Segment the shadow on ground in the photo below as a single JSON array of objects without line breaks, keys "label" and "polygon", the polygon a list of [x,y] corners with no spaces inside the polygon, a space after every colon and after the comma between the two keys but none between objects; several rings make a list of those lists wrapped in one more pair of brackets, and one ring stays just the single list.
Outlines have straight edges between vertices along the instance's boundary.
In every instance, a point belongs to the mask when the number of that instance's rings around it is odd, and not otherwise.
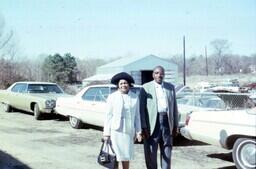
[{"label": "shadow on ground", "polygon": [[233,166],[222,167],[217,169],[238,169],[234,166],[236,165],[232,165]]},{"label": "shadow on ground", "polygon": [[[67,121],[68,119],[69,118],[58,114],[52,113],[44,113],[42,114],[41,115],[40,120],[50,120],[63,121]],[[20,110],[17,110],[15,109],[11,112],[8,113],[20,113],[25,115],[29,115],[33,117],[31,118],[35,118],[33,116],[33,113],[28,112]]]},{"label": "shadow on ground", "polygon": [[[51,113],[45,113],[41,114],[41,116],[40,121],[47,120],[63,121],[68,121],[69,119],[69,118],[59,114]],[[100,131],[103,131],[103,127],[101,127],[93,125],[88,124],[84,124],[82,127],[82,129],[92,129]],[[11,113],[21,113],[25,115],[29,115],[32,116],[33,119],[33,113],[28,112],[20,110],[15,110],[12,112],[8,112]]]},{"label": "shadow on ground", "polygon": [[84,124],[82,128],[83,129],[92,129],[100,131],[103,131],[103,127],[101,127],[93,125],[88,124]]},{"label": "shadow on ground", "polygon": [[[207,157],[220,159],[225,161],[232,162],[233,162],[232,153],[233,152],[228,152],[230,153],[222,153],[208,154]],[[220,168],[217,169],[236,169],[235,165],[231,165],[233,166],[228,166]]]},{"label": "shadow on ground", "polygon": [[10,155],[9,154],[4,152],[0,150],[0,168],[3,169],[33,169],[31,168],[25,164],[18,160],[14,157]]},{"label": "shadow on ground", "polygon": [[65,116],[53,113],[48,114],[46,113],[44,114],[42,114],[42,120],[48,120],[63,121],[68,121],[69,120],[67,116],[66,118]]},{"label": "shadow on ground", "polygon": [[174,146],[178,146],[176,147],[183,146],[201,146],[210,145],[199,141],[191,140],[189,140],[180,135],[174,138]]},{"label": "shadow on ground", "polygon": [[233,152],[228,152],[230,153],[220,153],[212,154],[208,154],[207,157],[213,158],[217,158],[223,160],[231,162],[233,162],[232,153]]}]

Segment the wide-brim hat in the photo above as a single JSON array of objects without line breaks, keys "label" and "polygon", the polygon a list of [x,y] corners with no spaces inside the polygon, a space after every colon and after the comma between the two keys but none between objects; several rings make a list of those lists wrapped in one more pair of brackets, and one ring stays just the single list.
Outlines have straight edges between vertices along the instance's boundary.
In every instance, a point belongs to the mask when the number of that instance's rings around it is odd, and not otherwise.
[{"label": "wide-brim hat", "polygon": [[129,84],[133,84],[134,82],[134,80],[132,76],[125,72],[120,72],[122,73],[119,73],[115,75],[111,78],[111,83],[117,85],[118,85],[118,82],[122,79],[126,80]]}]

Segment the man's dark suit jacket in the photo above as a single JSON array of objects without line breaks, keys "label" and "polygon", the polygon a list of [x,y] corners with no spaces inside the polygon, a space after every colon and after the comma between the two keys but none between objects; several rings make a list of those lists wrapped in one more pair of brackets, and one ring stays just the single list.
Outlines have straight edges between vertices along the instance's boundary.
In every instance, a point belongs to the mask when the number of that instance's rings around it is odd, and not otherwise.
[{"label": "man's dark suit jacket", "polygon": [[[144,84],[140,94],[140,106],[141,120],[142,124],[141,125],[143,129],[148,129],[149,132],[150,130],[150,134],[151,136],[153,132],[155,127],[157,116],[157,101],[154,80],[150,82]],[[166,93],[168,102],[168,110],[167,112],[170,130],[170,134],[172,134],[173,129],[178,127],[178,112],[176,98],[175,89],[174,85],[171,84],[166,82],[163,82],[163,87]]]}]

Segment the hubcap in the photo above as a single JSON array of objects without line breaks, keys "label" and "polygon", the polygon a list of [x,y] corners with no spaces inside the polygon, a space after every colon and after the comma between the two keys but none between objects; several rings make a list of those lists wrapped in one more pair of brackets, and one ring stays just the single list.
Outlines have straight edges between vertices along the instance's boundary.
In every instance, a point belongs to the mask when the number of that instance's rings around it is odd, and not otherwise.
[{"label": "hubcap", "polygon": [[75,126],[77,123],[77,119],[73,117],[70,117],[70,122],[72,126]]},{"label": "hubcap", "polygon": [[38,113],[38,108],[36,106],[34,109],[34,115],[37,115]]},{"label": "hubcap", "polygon": [[10,111],[8,109],[8,105],[7,104],[3,104],[3,108],[5,112],[6,112]]},{"label": "hubcap", "polygon": [[7,105],[5,104],[3,104],[4,111],[7,111]]},{"label": "hubcap", "polygon": [[256,144],[250,143],[245,145],[244,145],[241,150],[241,160],[245,166],[252,168],[254,168],[256,165],[256,158],[255,160],[256,154]]}]

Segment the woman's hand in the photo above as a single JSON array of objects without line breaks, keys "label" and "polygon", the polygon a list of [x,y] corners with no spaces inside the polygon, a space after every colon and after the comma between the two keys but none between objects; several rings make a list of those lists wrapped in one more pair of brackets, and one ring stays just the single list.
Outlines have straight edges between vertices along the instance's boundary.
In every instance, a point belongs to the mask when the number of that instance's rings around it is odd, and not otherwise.
[{"label": "woman's hand", "polygon": [[140,132],[136,134],[136,138],[137,142],[142,142],[142,133]]},{"label": "woman's hand", "polygon": [[103,141],[107,141],[110,140],[110,136],[103,136]]}]

